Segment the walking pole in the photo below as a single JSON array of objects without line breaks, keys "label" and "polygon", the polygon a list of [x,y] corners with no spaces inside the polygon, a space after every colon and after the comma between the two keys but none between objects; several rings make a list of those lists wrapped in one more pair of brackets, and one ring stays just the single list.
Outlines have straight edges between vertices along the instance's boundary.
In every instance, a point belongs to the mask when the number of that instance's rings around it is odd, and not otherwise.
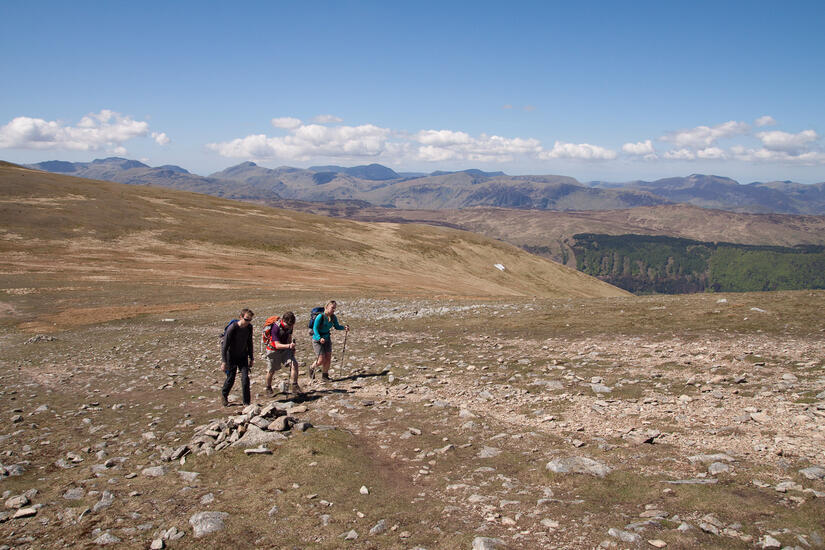
[{"label": "walking pole", "polygon": [[343,372],[343,361],[346,348],[347,339],[349,330],[348,332],[348,329],[345,334],[345,338],[343,344],[342,353],[339,365],[339,369],[340,367],[342,374]]}]

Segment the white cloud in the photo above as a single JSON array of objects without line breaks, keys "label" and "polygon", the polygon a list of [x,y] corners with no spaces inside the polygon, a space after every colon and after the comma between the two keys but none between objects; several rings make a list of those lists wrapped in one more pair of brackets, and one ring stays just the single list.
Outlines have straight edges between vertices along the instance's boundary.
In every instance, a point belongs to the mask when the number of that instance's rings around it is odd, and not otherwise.
[{"label": "white cloud", "polygon": [[414,135],[414,140],[426,145],[450,146],[459,145],[466,145],[472,143],[472,138],[466,132],[458,132],[447,130],[423,130]]},{"label": "white cloud", "polygon": [[698,150],[696,153],[697,158],[701,159],[710,160],[717,160],[726,159],[728,155],[723,149],[716,147],[709,147],[704,149]]},{"label": "white cloud", "polygon": [[615,159],[617,155],[615,151],[598,146],[585,143],[579,144],[568,143],[556,141],[552,150],[543,152],[539,154],[539,158],[546,159],[556,159],[561,158],[585,160],[610,160]]},{"label": "white cloud", "polygon": [[692,151],[688,149],[683,148],[678,150],[671,150],[664,153],[664,157],[669,160],[693,160],[696,158],[696,154]]},{"label": "white cloud", "polygon": [[431,162],[440,162],[457,159],[459,158],[459,154],[453,150],[441,147],[426,145],[418,148],[418,158],[421,160]]},{"label": "white cloud", "polygon": [[329,114],[321,114],[314,117],[313,121],[317,123],[324,124],[335,123],[339,123],[344,122],[342,118]]},{"label": "white cloud", "polygon": [[502,106],[502,109],[509,110],[513,109],[513,108],[512,104],[506,104]]},{"label": "white cloud", "polygon": [[43,119],[23,116],[17,117],[0,128],[0,148],[39,149],[37,150],[56,149],[82,151],[89,151],[105,149],[121,155],[126,153],[124,143],[134,138],[149,136],[148,122],[135,120],[129,116],[125,116],[110,110],[103,110],[98,113],[92,113],[85,116],[74,126],[68,126],[59,121],[47,121]]},{"label": "white cloud", "polygon": [[170,138],[164,133],[152,132],[151,136],[155,141],[158,145],[165,146],[171,142]]},{"label": "white cloud", "polygon": [[537,155],[541,150],[541,145],[538,140],[530,138],[506,138],[499,136],[482,134],[478,137],[473,137],[466,133],[448,130],[422,130],[411,138],[422,145],[418,150],[418,159],[427,161],[464,160],[479,162],[503,162],[512,160],[517,155]]},{"label": "white cloud", "polygon": [[754,123],[757,127],[771,126],[777,124],[776,120],[772,117],[768,115],[764,115],[756,119]]},{"label": "white cloud", "polygon": [[303,122],[299,119],[291,117],[281,117],[279,118],[273,118],[271,121],[272,126],[283,129],[291,130],[301,126]]},{"label": "white cloud", "polygon": [[264,135],[252,135],[227,142],[207,144],[207,147],[226,157],[262,159],[277,158],[297,160],[308,160],[314,157],[371,157],[378,156],[386,150],[387,140],[390,134],[390,130],[372,125],[327,127],[315,124],[297,126],[290,131],[290,135],[282,137],[268,137]]},{"label": "white cloud", "polygon": [[692,129],[671,132],[661,137],[661,141],[671,142],[677,147],[683,148],[687,147],[696,149],[700,149],[712,146],[717,140],[747,133],[749,130],[749,125],[743,122],[729,121],[712,127],[706,126],[699,126]]},{"label": "white cloud", "polygon": [[817,133],[813,130],[807,130],[794,134],[776,130],[757,133],[756,135],[761,141],[765,148],[774,151],[782,151],[799,154],[806,145],[818,139]]},{"label": "white cloud", "polygon": [[[273,126],[285,130],[284,135],[272,137],[262,134],[248,136],[220,143],[209,143],[207,147],[223,156],[256,160],[277,159],[286,161],[361,160],[391,164],[438,163],[501,163],[519,160],[528,161],[566,159],[597,162],[616,160],[621,152],[624,159],[676,161],[742,161],[793,163],[822,163],[823,153],[814,152],[813,144],[819,137],[812,129],[795,134],[778,131],[755,132],[750,125],[732,120],[715,126],[699,126],[690,130],[669,133],[662,139],[673,145],[669,151],[652,139],[623,143],[620,152],[593,144],[555,141],[552,148],[545,148],[538,139],[481,134],[473,135],[464,131],[448,129],[426,129],[410,132],[366,124],[355,126],[337,124],[333,115],[318,115],[314,124],[290,117],[272,119]],[[730,147],[720,147],[716,141],[741,135],[741,141]],[[761,142],[757,148],[748,149],[746,139],[757,145],[757,137]],[[760,117],[753,124],[765,124],[769,122],[766,117]]]},{"label": "white cloud", "polygon": [[483,134],[472,136],[465,132],[449,130],[422,130],[412,134],[396,132],[370,124],[358,126],[331,126],[316,124],[294,124],[297,119],[278,119],[278,126],[288,130],[288,136],[270,137],[262,134],[249,136],[225,142],[207,144],[208,148],[226,157],[261,159],[276,158],[286,160],[304,161],[326,157],[355,159],[362,157],[380,158],[384,162],[420,161],[441,162],[448,160],[480,162],[501,162],[513,160],[517,155],[536,156],[542,151],[541,142],[531,138],[512,138]]},{"label": "white cloud", "polygon": [[736,160],[748,162],[782,163],[786,164],[815,165],[821,165],[825,164],[825,153],[817,151],[807,151],[796,153],[765,148],[753,149],[749,149],[742,146],[735,146],[730,149]]},{"label": "white cloud", "polygon": [[653,146],[652,141],[649,139],[643,142],[631,143],[632,142],[625,143],[622,147],[622,151],[628,154],[640,156],[646,156],[655,155],[655,150]]}]

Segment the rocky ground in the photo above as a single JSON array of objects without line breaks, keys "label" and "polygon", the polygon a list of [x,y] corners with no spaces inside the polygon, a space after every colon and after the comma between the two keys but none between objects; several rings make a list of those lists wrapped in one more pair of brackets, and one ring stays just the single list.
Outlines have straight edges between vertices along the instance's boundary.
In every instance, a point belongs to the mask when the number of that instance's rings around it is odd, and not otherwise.
[{"label": "rocky ground", "polygon": [[[0,548],[91,548],[108,545],[129,548],[420,548],[823,548],[825,533],[825,292],[568,300],[457,300],[342,297],[339,316],[353,327],[341,365],[342,333],[336,334],[332,383],[301,381],[307,395],[267,397],[263,391],[264,363],[259,357],[253,372],[253,406],[243,409],[237,390],[228,409],[219,404],[218,334],[235,309],[226,302],[45,330],[46,324],[8,324],[0,339],[0,492]],[[294,308],[302,324],[319,298],[256,297],[245,303],[257,311],[256,332],[265,316]],[[32,304],[7,291],[6,309],[23,313]],[[311,361],[307,337],[299,334],[299,360]]]}]

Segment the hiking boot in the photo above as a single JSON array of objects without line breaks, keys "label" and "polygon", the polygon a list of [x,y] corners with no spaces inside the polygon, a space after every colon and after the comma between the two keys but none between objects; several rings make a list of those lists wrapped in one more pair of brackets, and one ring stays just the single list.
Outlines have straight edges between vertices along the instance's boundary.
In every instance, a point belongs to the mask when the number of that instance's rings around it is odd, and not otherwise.
[{"label": "hiking boot", "polygon": [[229,406],[229,402],[227,398],[227,397],[222,395],[221,398],[221,402],[222,406],[227,407]]},{"label": "hiking boot", "polygon": [[327,373],[322,373],[321,379],[323,382],[327,382],[332,381]]},{"label": "hiking boot", "polygon": [[266,395],[270,397],[274,396],[274,392],[271,386],[267,386],[265,389]]},{"label": "hiking boot", "polygon": [[294,384],[290,384],[289,389],[289,393],[291,394],[300,395],[304,394],[304,392],[300,386],[296,383]]}]

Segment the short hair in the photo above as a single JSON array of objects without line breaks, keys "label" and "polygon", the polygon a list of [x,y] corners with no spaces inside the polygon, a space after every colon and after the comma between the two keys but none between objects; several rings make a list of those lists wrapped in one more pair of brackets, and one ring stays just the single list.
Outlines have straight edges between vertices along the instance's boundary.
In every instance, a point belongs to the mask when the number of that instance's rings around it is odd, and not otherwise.
[{"label": "short hair", "polygon": [[282,319],[285,323],[289,325],[293,325],[294,324],[296,319],[295,314],[291,311],[287,311],[289,312],[284,313],[282,317]]},{"label": "short hair", "polygon": [[253,317],[254,317],[255,314],[254,313],[251,309],[247,308],[245,308],[241,310],[239,317],[245,317],[247,313],[248,314]]},{"label": "short hair", "polygon": [[336,300],[330,300],[326,303],[325,308],[325,309],[330,305],[336,305],[337,307],[337,303]]}]

